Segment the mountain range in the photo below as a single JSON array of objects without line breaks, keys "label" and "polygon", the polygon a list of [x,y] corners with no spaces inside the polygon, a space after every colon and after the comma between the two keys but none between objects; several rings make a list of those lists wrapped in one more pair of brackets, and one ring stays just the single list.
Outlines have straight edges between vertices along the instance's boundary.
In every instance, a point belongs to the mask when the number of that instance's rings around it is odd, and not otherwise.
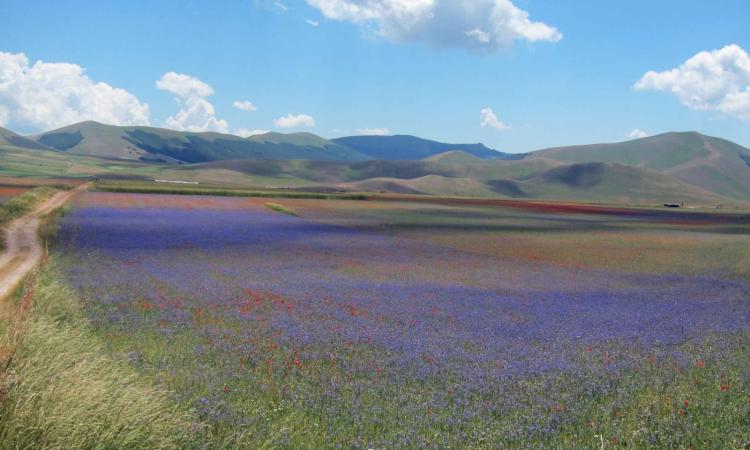
[{"label": "mountain range", "polygon": [[551,148],[523,154],[503,153],[479,144],[447,144],[411,136],[353,136],[329,140],[310,133],[270,133],[244,138],[227,134],[182,132],[150,127],[124,127],[85,122],[33,136],[21,136],[0,127],[0,173],[32,174],[49,164],[47,175],[57,174],[71,176],[96,175],[151,179],[156,175],[211,184],[242,186],[287,186],[317,190],[335,190],[533,199],[551,199],[627,203],[687,202],[698,205],[750,202],[750,150],[727,140],[691,132],[669,133],[620,143],[583,145]]},{"label": "mountain range", "polygon": [[[359,161],[375,159],[396,160],[420,159],[451,150],[460,150],[488,159],[513,159],[515,155],[499,152],[479,144],[446,144],[408,136],[358,136],[328,140],[311,133],[298,133],[284,134],[271,132],[244,138],[229,134],[185,132],[151,127],[115,126],[89,121],[72,125],[27,138],[39,145],[71,154],[135,160],[157,163],[196,163],[221,160],[296,159],[324,161]],[[16,145],[25,138],[18,136]]]}]

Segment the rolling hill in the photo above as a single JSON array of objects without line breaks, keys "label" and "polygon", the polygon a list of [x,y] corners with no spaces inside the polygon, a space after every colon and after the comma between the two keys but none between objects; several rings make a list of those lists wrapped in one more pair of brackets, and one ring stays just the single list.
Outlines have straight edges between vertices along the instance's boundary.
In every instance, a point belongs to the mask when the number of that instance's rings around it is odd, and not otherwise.
[{"label": "rolling hill", "polygon": [[346,190],[479,197],[500,197],[520,199],[548,199],[639,204],[654,204],[687,202],[691,204],[721,204],[727,200],[719,195],[684,182],[670,175],[649,169],[610,163],[576,163],[560,165],[550,169],[536,172],[533,176],[524,179],[461,177],[432,174],[407,179],[390,177],[374,177],[359,181],[340,183],[335,186]]},{"label": "rolling hill", "polygon": [[31,139],[24,137],[4,128],[0,127],[0,146],[16,147],[17,148],[37,150],[50,150],[50,148]]},{"label": "rolling hill", "polygon": [[458,150],[478,157],[482,159],[520,159],[524,155],[504,153],[489,148],[481,144],[447,144],[407,135],[395,135],[393,136],[353,136],[334,139],[332,141],[338,144],[346,146],[354,150],[367,155],[373,159],[390,160],[417,160],[443,153]]},{"label": "rolling hill", "polygon": [[88,121],[44,133],[32,138],[45,148],[51,148],[72,154],[145,161],[155,163],[198,163],[211,161],[252,159],[265,160],[281,160],[298,159],[322,161],[404,160],[417,160],[453,151],[457,151],[483,159],[519,159],[523,156],[498,152],[480,144],[449,144],[408,136],[354,136],[329,140],[311,133],[268,133],[245,138],[227,134],[184,132],[151,127],[126,127],[109,125]]},{"label": "rolling hill", "polygon": [[631,141],[613,144],[599,144],[553,148],[531,153],[530,158],[541,158],[566,163],[602,162],[647,168],[674,176],[684,182],[730,198],[743,199],[750,199],[750,166],[747,162],[750,158],[750,150],[727,140],[703,135],[695,132],[668,133]]},{"label": "rolling hill", "polygon": [[302,159],[328,161],[355,161],[368,159],[367,156],[309,133],[278,134],[274,133],[246,138],[226,134],[185,132],[149,127],[126,127],[107,125],[90,121],[72,125],[36,136],[36,141],[49,147],[71,154],[135,160],[156,163],[195,163],[222,160],[265,159]]},{"label": "rolling hill", "polygon": [[103,176],[151,181],[155,178],[195,181],[215,185],[258,187],[274,186],[316,189],[530,199],[550,199],[647,204],[678,203],[706,205],[750,203],[750,150],[729,141],[696,133],[671,133],[619,143],[557,147],[520,155],[502,154],[479,144],[453,145],[407,136],[362,136],[329,140],[310,133],[272,133],[246,138],[216,133],[190,133],[146,127],[121,127],[85,122],[32,137],[24,137],[0,128],[0,172],[70,176]]}]

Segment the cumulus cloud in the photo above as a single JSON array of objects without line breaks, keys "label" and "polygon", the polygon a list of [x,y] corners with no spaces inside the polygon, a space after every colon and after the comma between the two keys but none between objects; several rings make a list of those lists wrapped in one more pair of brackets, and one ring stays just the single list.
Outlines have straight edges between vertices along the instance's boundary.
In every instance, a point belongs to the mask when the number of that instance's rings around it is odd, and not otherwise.
[{"label": "cumulus cloud", "polygon": [[234,101],[233,103],[233,107],[240,110],[245,111],[251,112],[257,110],[257,108],[252,102],[248,101]]},{"label": "cumulus cloud", "polygon": [[664,72],[648,71],[635,85],[635,90],[653,90],[669,92],[676,96],[682,104],[692,109],[718,112],[750,121],[750,55],[738,45],[728,45],[721,49],[701,52],[695,55],[678,67]]},{"label": "cumulus cloud", "polygon": [[262,135],[270,132],[269,131],[269,130],[258,129],[252,130],[241,128],[242,129],[238,129],[233,133],[236,135],[245,138],[258,135]]},{"label": "cumulus cloud", "polygon": [[0,52],[0,124],[25,131],[42,131],[86,120],[94,120],[116,125],[149,125],[149,106],[127,91],[102,82],[94,82],[85,73],[85,69],[77,65],[68,63],[48,63],[37,60],[32,66],[24,53],[17,54]]},{"label": "cumulus cloud", "polygon": [[163,75],[161,79],[157,80],[156,85],[159,89],[170,92],[181,98],[195,97],[207,97],[214,94],[213,89],[207,84],[198,79],[188,75],[169,72]]},{"label": "cumulus cloud", "polygon": [[544,23],[531,21],[527,12],[515,6],[511,0],[306,0],[309,5],[318,9],[329,19],[349,22],[362,26],[368,31],[394,41],[419,41],[442,46],[492,50],[506,47],[516,40],[531,42],[559,42],[563,35],[555,28]]},{"label": "cumulus cloud", "polygon": [[650,134],[640,129],[636,128],[629,132],[626,137],[633,139],[638,139],[648,137],[650,136]]},{"label": "cumulus cloud", "polygon": [[210,131],[227,133],[230,125],[224,120],[216,118],[214,106],[206,98],[214,93],[213,89],[207,84],[196,78],[188,75],[169,72],[161,77],[156,83],[157,88],[174,94],[180,109],[175,115],[168,117],[164,124],[165,127],[181,131],[201,132]]},{"label": "cumulus cloud", "polygon": [[481,127],[488,127],[493,128],[499,130],[506,130],[512,127],[508,124],[501,122],[491,108],[487,107],[482,109],[480,113],[480,123]]},{"label": "cumulus cloud", "polygon": [[319,22],[311,19],[306,19],[306,23],[309,25],[313,27],[317,27],[321,24]]},{"label": "cumulus cloud", "polygon": [[363,128],[365,129],[360,129],[356,130],[358,134],[363,135],[384,136],[391,135],[390,129],[386,128]]},{"label": "cumulus cloud", "polygon": [[316,123],[313,117],[309,115],[305,114],[301,114],[297,115],[288,114],[288,115],[277,119],[274,121],[274,125],[281,128],[314,127]]}]

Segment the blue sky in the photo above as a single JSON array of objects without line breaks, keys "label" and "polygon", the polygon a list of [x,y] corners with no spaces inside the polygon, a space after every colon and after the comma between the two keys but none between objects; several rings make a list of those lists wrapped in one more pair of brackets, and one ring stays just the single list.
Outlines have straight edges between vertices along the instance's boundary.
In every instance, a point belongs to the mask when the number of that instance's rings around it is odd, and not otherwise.
[{"label": "blue sky", "polygon": [[[194,0],[126,1],[113,2],[3,0],[0,51],[14,56],[23,53],[29,61],[21,82],[32,86],[37,95],[22,99],[19,88],[0,90],[0,121],[10,128],[31,134],[68,118],[91,118],[109,122],[148,121],[149,125],[216,129],[232,132],[239,130],[309,131],[328,137],[378,131],[414,135],[450,142],[481,142],[500,150],[515,152],[568,144],[622,141],[635,129],[650,135],[673,130],[696,130],[750,146],[750,65],[743,73],[744,52],[750,51],[750,4],[745,0],[724,0],[715,3],[695,0],[630,1],[488,0],[441,0],[256,0],[209,2]],[[662,72],[678,68],[697,53],[717,51],[733,43],[739,50],[714,55],[707,62],[731,71],[696,81],[687,76],[668,76]],[[84,75],[61,74],[62,68],[50,66],[52,80],[40,87],[30,68],[37,61],[72,64],[85,69]],[[497,10],[527,13],[530,25],[500,22],[484,13]],[[67,89],[82,97],[48,102],[66,110],[36,108]],[[250,112],[232,107],[235,101],[250,101],[256,109]],[[481,111],[489,108],[496,119],[482,126]],[[639,89],[634,87],[649,70],[659,72]],[[100,90],[93,85],[101,82],[127,93]],[[706,93],[704,87],[719,83],[722,88]],[[162,78],[171,71],[181,77]]]}]

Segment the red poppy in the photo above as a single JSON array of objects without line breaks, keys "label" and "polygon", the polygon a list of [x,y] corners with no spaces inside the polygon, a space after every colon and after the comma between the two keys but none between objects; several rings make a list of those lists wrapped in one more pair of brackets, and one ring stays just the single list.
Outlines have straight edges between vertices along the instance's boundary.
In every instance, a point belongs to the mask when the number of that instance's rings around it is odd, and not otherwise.
[{"label": "red poppy", "polygon": [[697,360],[696,365],[699,368],[704,368],[705,366],[705,361],[701,359],[702,360]]}]

